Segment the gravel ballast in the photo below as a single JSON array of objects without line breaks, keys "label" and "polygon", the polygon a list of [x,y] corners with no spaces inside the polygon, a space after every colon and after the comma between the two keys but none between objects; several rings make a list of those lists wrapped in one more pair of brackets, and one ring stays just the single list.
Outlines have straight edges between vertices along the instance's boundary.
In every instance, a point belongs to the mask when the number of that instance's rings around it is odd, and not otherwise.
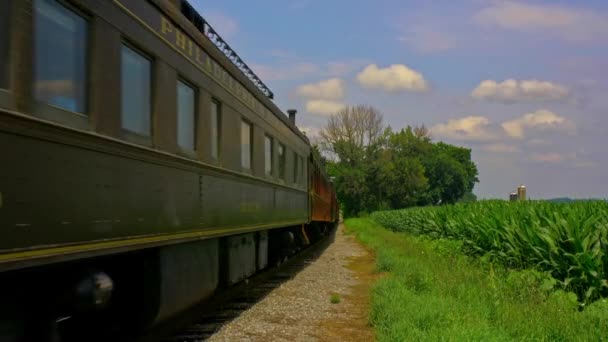
[{"label": "gravel ballast", "polygon": [[[369,299],[369,290],[375,276],[373,272],[374,264],[372,255],[356,241],[353,236],[345,234],[342,224],[336,233],[335,240],[318,258],[293,278],[274,290],[261,301],[224,326],[208,340],[213,342],[230,341],[374,341],[373,332],[367,323]],[[338,297],[340,303],[332,303],[332,294],[335,302]]]}]

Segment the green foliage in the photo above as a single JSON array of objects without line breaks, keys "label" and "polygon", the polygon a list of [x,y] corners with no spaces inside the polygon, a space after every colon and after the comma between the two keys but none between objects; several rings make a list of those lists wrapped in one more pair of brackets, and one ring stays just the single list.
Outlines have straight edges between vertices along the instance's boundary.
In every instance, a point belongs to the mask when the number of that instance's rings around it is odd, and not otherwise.
[{"label": "green foliage", "polygon": [[387,273],[373,286],[369,321],[374,327],[378,341],[601,341],[608,335],[608,302],[602,299],[590,304],[585,310],[581,310],[574,293],[561,290],[554,290],[555,280],[544,272],[532,269],[520,270],[511,270],[491,262],[465,256],[460,249],[464,244],[463,240],[441,239],[429,239],[427,235],[417,236],[389,231],[368,219],[350,219],[345,222],[348,231],[355,233],[358,239],[376,252],[378,270]]},{"label": "green foliage", "polygon": [[481,257],[484,261],[495,262],[510,268],[532,268],[546,273],[556,280],[555,284],[546,281],[541,288],[552,288],[557,287],[576,293],[580,302],[587,303],[608,295],[608,254],[606,248],[608,241],[608,204],[604,202],[579,202],[564,204],[537,201],[517,202],[495,201],[480,201],[480,202],[447,206],[376,212],[371,215],[372,219],[384,226],[395,231],[412,233],[437,238],[456,240],[462,242],[462,250],[467,254]]},{"label": "green foliage", "polygon": [[335,184],[345,217],[354,216],[361,212],[402,208],[441,203],[455,203],[467,194],[472,194],[473,186],[477,181],[477,168],[471,160],[471,150],[446,144],[441,142],[435,143],[426,135],[420,133],[419,128],[408,127],[394,133],[389,127],[370,144],[357,144],[344,140],[334,140],[330,149],[336,155],[336,160],[327,162],[328,173],[335,178]]},{"label": "green foliage", "polygon": [[459,203],[472,203],[477,201],[477,197],[474,193],[470,192],[466,193],[465,193],[463,197],[457,202]]},{"label": "green foliage", "polygon": [[330,299],[330,303],[335,304],[337,304],[341,302],[341,298],[340,295],[336,294],[332,294]]}]

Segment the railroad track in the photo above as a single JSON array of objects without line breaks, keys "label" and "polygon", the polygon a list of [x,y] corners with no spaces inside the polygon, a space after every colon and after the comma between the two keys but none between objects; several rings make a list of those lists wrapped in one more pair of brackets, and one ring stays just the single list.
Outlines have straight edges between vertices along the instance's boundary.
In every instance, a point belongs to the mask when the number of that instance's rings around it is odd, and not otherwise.
[{"label": "railroad track", "polygon": [[173,319],[157,327],[136,339],[136,342],[192,342],[205,341],[215,333],[225,324],[231,321],[260,301],[275,289],[285,282],[291,279],[308,265],[316,260],[334,240],[335,229],[329,235],[298,253],[280,265],[266,270],[240,283],[219,292],[211,298]]}]

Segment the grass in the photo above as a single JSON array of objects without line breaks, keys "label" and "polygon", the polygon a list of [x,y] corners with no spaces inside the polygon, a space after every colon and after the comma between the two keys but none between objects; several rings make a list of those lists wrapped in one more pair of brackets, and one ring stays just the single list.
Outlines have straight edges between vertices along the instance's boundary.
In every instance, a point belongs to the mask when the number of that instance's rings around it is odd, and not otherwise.
[{"label": "grass", "polygon": [[341,302],[341,298],[339,294],[332,294],[330,300],[331,303],[333,304],[337,304]]},{"label": "grass", "polygon": [[355,233],[360,241],[375,251],[377,271],[387,273],[373,287],[371,301],[370,322],[375,328],[378,341],[604,341],[608,336],[608,301],[599,299],[581,311],[575,294],[554,289],[552,278],[533,270],[513,271],[483,260],[462,255],[462,242],[445,239],[432,240],[424,237],[390,231],[368,219],[349,219],[345,223],[349,231]]},{"label": "grass", "polygon": [[482,257],[510,268],[534,268],[547,273],[556,280],[554,285],[559,288],[576,293],[580,302],[588,304],[600,298],[608,296],[608,254],[605,249],[608,244],[608,203],[601,201],[591,201],[562,204],[551,203],[542,201],[531,201],[512,203],[504,201],[481,201],[476,203],[447,206],[416,208],[372,213],[371,218],[389,229],[436,238],[456,240],[461,242],[461,248],[466,254]]}]

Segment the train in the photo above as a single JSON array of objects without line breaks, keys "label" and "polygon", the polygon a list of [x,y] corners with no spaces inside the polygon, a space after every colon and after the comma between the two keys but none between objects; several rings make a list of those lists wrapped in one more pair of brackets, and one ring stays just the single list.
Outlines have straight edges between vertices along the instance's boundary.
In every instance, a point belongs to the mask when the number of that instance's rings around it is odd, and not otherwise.
[{"label": "train", "polygon": [[283,113],[273,101],[274,94],[187,0],[3,0],[0,4],[0,304],[0,341],[58,341],[70,326],[89,331],[117,330],[145,330],[176,315],[217,292],[280,262],[331,232],[339,221],[339,205],[334,187],[307,136],[296,127],[296,110]]}]

